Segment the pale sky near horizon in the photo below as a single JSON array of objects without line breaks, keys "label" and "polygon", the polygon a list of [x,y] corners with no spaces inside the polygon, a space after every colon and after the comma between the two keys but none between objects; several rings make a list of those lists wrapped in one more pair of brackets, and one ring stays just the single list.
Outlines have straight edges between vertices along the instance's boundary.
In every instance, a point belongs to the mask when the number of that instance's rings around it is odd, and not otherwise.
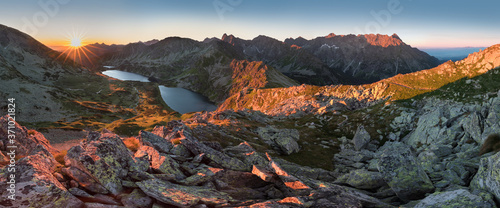
[{"label": "pale sky near horizon", "polygon": [[344,1],[326,0],[301,1],[297,0],[147,0],[141,1],[123,0],[40,0],[12,1],[0,0],[0,24],[15,28],[27,33],[47,45],[63,45],[73,33],[83,37],[87,43],[102,42],[109,44],[121,44],[177,36],[201,40],[207,37],[222,37],[223,33],[231,34],[244,39],[252,39],[260,35],[266,35],[282,41],[287,38],[300,36],[309,39],[330,34],[358,34],[377,33],[391,35],[397,33],[406,44],[421,48],[452,47],[485,47],[500,43],[500,15],[496,12],[500,6],[499,0],[454,1],[408,0],[381,0],[377,1],[357,0]]}]

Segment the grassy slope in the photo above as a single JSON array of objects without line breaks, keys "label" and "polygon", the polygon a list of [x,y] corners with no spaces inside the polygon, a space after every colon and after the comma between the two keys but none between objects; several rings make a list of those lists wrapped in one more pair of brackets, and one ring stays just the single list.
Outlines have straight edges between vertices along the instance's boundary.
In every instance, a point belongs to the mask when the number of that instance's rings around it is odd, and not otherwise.
[{"label": "grassy slope", "polygon": [[179,119],[180,115],[168,108],[161,98],[157,85],[152,83],[130,82],[125,82],[104,77],[90,74],[67,75],[59,79],[56,84],[59,86],[64,86],[65,93],[57,96],[58,102],[63,103],[63,107],[66,112],[65,118],[53,123],[52,122],[24,123],[22,124],[39,129],[50,129],[54,128],[78,130],[99,130],[106,128],[116,131],[116,133],[126,135],[136,135],[138,130],[145,129],[151,129],[156,125],[164,124],[170,120]]}]

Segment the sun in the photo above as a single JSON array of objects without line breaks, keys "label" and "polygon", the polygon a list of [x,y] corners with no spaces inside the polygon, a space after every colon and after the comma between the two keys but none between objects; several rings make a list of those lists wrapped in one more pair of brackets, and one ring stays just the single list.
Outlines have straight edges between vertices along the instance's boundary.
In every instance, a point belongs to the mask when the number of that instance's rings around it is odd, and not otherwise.
[{"label": "sun", "polygon": [[81,47],[82,45],[82,39],[78,37],[74,37],[72,38],[71,38],[70,42],[70,46],[75,47]]},{"label": "sun", "polygon": [[66,45],[65,43],[66,48],[57,58],[63,58],[65,63],[68,58],[79,64],[89,64],[93,65],[93,58],[98,56],[92,52],[91,48],[96,48],[91,45],[87,45],[85,38],[85,33],[72,32],[74,33],[68,33],[66,37]]}]

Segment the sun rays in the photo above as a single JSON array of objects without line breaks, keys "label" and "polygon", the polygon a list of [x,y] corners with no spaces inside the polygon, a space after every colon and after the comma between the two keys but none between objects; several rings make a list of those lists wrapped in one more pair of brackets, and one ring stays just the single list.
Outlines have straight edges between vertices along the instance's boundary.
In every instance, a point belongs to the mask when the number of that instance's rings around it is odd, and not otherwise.
[{"label": "sun rays", "polygon": [[85,33],[76,32],[66,34],[66,40],[65,49],[56,59],[60,59],[64,58],[64,62],[66,62],[68,58],[72,59],[73,61],[78,63],[84,65],[84,63],[88,63],[92,65],[94,64],[90,56],[97,57],[97,55],[92,52],[89,48],[94,47],[87,44],[85,37]]}]

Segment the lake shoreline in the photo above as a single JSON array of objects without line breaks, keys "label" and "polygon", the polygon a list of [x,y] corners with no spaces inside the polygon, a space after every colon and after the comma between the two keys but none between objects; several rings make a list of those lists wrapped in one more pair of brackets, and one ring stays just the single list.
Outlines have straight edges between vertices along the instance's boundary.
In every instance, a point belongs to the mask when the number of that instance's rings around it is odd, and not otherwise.
[{"label": "lake shoreline", "polygon": [[169,108],[181,114],[204,111],[215,111],[218,107],[213,103],[206,97],[200,94],[187,89],[175,87],[167,87],[163,85],[159,85],[156,79],[148,77],[135,73],[118,70],[111,66],[106,66],[103,68],[110,69],[100,72],[104,75],[123,81],[130,81],[149,82],[157,84],[163,101]]}]

